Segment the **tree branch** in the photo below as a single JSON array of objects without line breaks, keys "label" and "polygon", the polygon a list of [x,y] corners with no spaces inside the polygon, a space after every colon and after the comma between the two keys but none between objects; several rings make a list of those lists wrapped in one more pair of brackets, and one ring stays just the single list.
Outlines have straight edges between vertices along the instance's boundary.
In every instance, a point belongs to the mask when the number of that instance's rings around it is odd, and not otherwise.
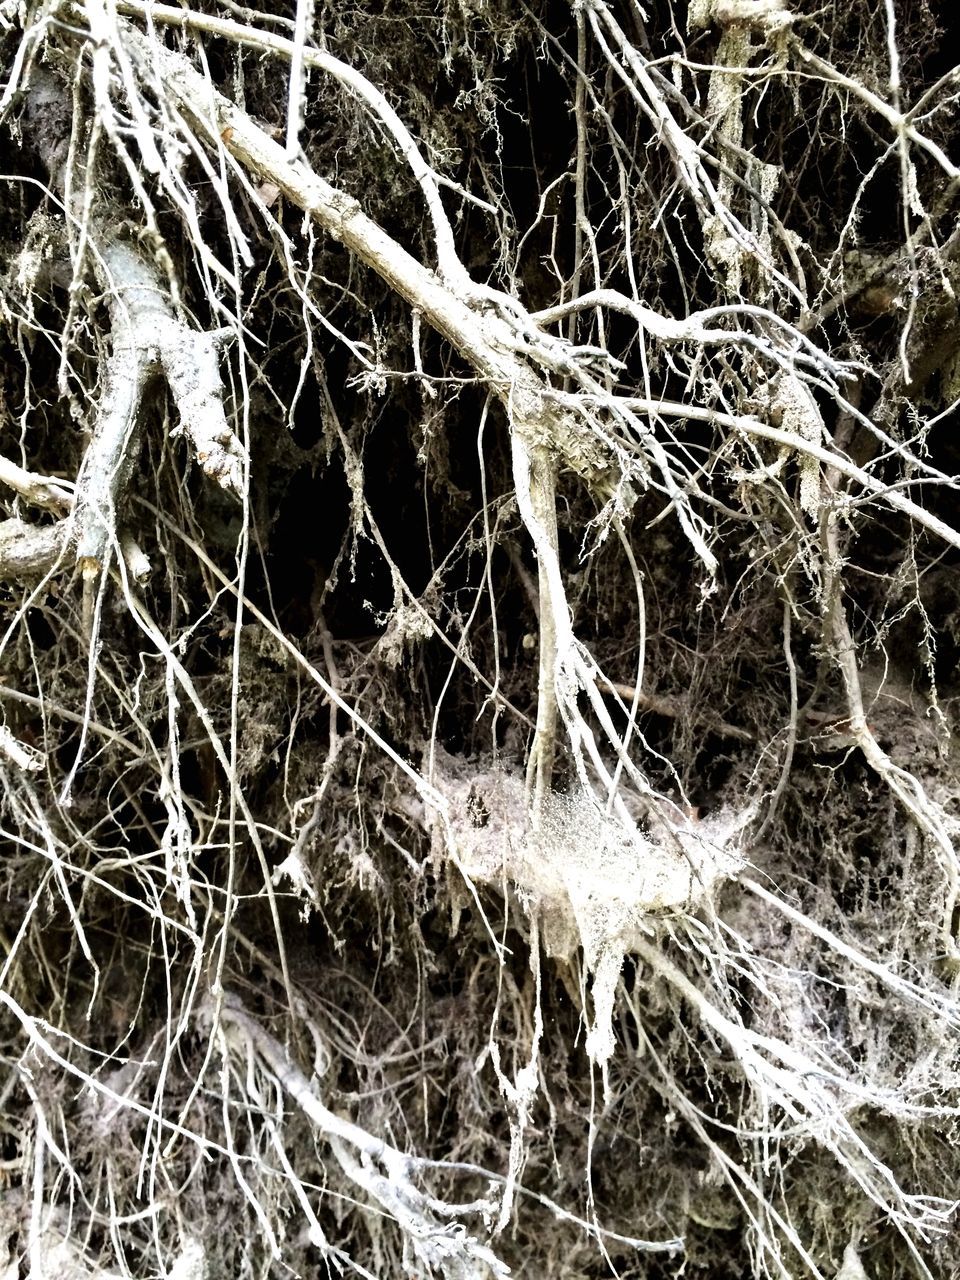
[{"label": "tree branch", "polygon": [[114,345],[108,363],[106,389],[77,483],[76,509],[77,559],[85,573],[96,572],[105,562],[108,543],[117,533],[117,512],[135,463],[142,401],[149,384],[161,371],[166,374],[173,399],[181,414],[177,432],[189,436],[203,471],[227,490],[239,495],[243,484],[243,448],[227,422],[221,403],[217,337],[190,328],[177,318],[156,269],[126,241],[116,241],[102,248],[102,272],[110,303]]}]

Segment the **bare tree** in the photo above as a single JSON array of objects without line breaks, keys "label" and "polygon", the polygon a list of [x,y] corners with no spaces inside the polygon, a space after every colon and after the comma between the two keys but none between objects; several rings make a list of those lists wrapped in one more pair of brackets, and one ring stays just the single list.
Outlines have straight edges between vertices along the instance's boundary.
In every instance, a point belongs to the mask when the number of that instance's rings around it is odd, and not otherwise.
[{"label": "bare tree", "polygon": [[0,575],[4,581],[0,742],[5,1143],[0,1248],[7,1271],[84,1276],[330,1274],[374,1276],[956,1276],[960,869],[957,851],[958,455],[951,437],[959,402],[955,19],[917,3],[714,0],[516,5],[458,0],[352,9],[297,0],[268,12],[221,0],[176,6],[138,0],[1,4],[4,146]]}]

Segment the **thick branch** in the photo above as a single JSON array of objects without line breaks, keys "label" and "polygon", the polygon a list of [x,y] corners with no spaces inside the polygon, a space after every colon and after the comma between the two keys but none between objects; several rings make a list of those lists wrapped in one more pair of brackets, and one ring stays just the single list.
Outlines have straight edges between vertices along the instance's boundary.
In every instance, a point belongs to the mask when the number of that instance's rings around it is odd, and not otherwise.
[{"label": "thick branch", "polygon": [[0,456],[0,483],[13,489],[27,503],[53,511],[61,515],[69,511],[73,504],[72,485],[65,486],[60,482],[49,477],[28,471],[5,457]]},{"label": "thick branch", "polygon": [[[304,48],[295,41],[228,19],[198,13],[168,5],[142,3],[137,0],[119,0],[117,8],[119,12],[156,22],[200,31],[288,59],[295,66],[298,62],[305,68],[318,70],[332,77],[363,101],[387,130],[420,187],[430,214],[441,275],[451,284],[461,288],[470,286],[471,281],[456,252],[453,231],[440,197],[439,184],[444,181],[428,164],[413,137],[382,92],[357,70],[325,51]],[[294,154],[287,138],[287,156]]]},{"label": "thick branch", "polygon": [[63,553],[69,536],[69,520],[64,520],[50,526],[37,526],[12,518],[0,523],[0,580],[17,581],[41,576],[52,568]]},{"label": "thick branch", "polygon": [[103,273],[111,308],[113,348],[108,364],[107,383],[93,435],[78,478],[76,510],[77,559],[85,571],[95,571],[105,562],[107,547],[117,533],[117,512],[136,461],[139,419],[142,401],[151,380],[163,370],[180,413],[179,432],[189,435],[204,472],[229,491],[240,493],[243,474],[243,449],[226,420],[220,399],[220,381],[216,340],[211,335],[191,329],[177,318],[157,272],[133,246],[119,240],[102,249]]},{"label": "thick branch", "polygon": [[379,276],[448,340],[506,407],[513,427],[526,435],[531,445],[547,446],[563,462],[587,478],[606,468],[606,454],[598,443],[575,431],[568,415],[544,404],[545,381],[518,352],[518,329],[493,311],[478,312],[401,246],[363,212],[356,200],[319,177],[306,163],[288,159],[284,148],[194,70],[182,56],[164,48],[124,23],[124,37],[146,65],[162,77],[165,91],[201,137],[217,148],[224,147],[245,169],[257,172]]}]

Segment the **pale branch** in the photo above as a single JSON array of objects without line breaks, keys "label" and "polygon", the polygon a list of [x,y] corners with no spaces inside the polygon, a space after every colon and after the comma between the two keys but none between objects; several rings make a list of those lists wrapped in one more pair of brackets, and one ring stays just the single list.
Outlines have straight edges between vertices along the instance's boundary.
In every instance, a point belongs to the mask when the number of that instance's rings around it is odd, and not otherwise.
[{"label": "pale branch", "polygon": [[539,563],[538,617],[539,621],[539,663],[536,728],[528,762],[527,788],[533,802],[534,821],[539,823],[546,798],[551,792],[558,717],[557,675],[559,663],[557,625],[558,611],[562,609],[565,617],[570,612],[559,579],[549,571],[549,563],[558,560],[558,537],[556,507],[556,466],[545,450],[528,450],[524,441],[515,440],[512,455],[515,486],[521,518],[534,539]]},{"label": "pale branch", "polygon": [[138,57],[144,73],[161,77],[165,92],[209,146],[227,151],[242,167],[270,183],[380,277],[454,347],[506,408],[511,425],[534,446],[542,445],[589,483],[606,480],[612,463],[606,447],[565,413],[558,414],[543,402],[547,383],[537,366],[574,371],[579,350],[541,331],[515,300],[470,282],[469,288],[456,287],[423,265],[364,213],[357,201],[316,174],[303,160],[289,160],[283,147],[198,73],[183,56],[159,45],[124,21],[123,37]]},{"label": "pale branch", "polygon": [[16,768],[26,771],[40,771],[46,762],[46,755],[29,744],[17,738],[7,726],[0,724],[0,757],[4,757]]},{"label": "pale branch", "polygon": [[307,41],[312,35],[313,19],[313,0],[297,0],[293,45],[288,93],[286,143],[288,154],[294,156],[299,148],[299,137],[303,122],[306,81],[305,55]]},{"label": "pale branch", "polygon": [[62,557],[69,541],[70,531],[69,518],[47,526],[36,526],[15,518],[0,522],[0,580],[17,581],[41,576],[50,571]]},{"label": "pale branch", "polygon": [[28,504],[41,507],[61,515],[66,514],[73,506],[72,483],[28,471],[4,456],[0,456],[0,483],[12,489]]},{"label": "pale branch", "polygon": [[135,465],[141,404],[148,382],[160,366],[155,337],[167,314],[155,276],[133,251],[119,247],[112,255],[108,292],[114,336],[112,352],[108,360],[105,390],[96,417],[93,434],[78,475],[75,517],[77,561],[86,573],[96,573],[107,559],[109,543],[117,536],[117,509]]},{"label": "pale branch", "polygon": [[130,577],[136,582],[141,585],[148,580],[152,572],[152,568],[149,558],[129,531],[123,531],[119,538],[120,551]]},{"label": "pale branch", "polygon": [[945,1198],[910,1194],[904,1190],[880,1154],[872,1149],[850,1120],[857,1104],[871,1106],[882,1114],[909,1114],[912,1107],[895,1093],[863,1083],[835,1057],[832,1043],[813,1039],[800,1049],[777,1037],[756,1032],[734,1015],[729,1015],[705,993],[656,945],[636,938],[634,949],[656,975],[663,977],[721,1041],[725,1042],[760,1100],[760,1106],[781,1108],[790,1125],[809,1130],[817,1142],[832,1154],[874,1204],[901,1227],[933,1234],[947,1232],[955,1205]]},{"label": "pale branch", "polygon": [[[706,406],[642,397],[589,396],[550,391],[547,397],[570,409],[592,403],[601,408],[614,403],[625,411],[654,418],[663,417],[709,422],[748,436],[766,439],[814,459],[860,485],[866,493],[884,502],[950,545],[960,547],[960,532],[903,495],[897,488],[881,481],[842,455],[795,433],[771,426],[750,415],[731,414]],[[956,487],[956,482],[945,476],[943,482]],[[849,506],[853,500],[845,496],[842,501]]]},{"label": "pale branch", "polygon": [[175,315],[169,295],[153,265],[131,244],[118,240],[101,247],[101,273],[109,302],[113,335],[112,351],[107,363],[106,389],[78,478],[74,516],[77,560],[86,573],[97,573],[108,559],[108,547],[118,533],[118,512],[136,462],[143,399],[153,378],[164,372],[181,419],[175,434],[184,433],[190,440],[203,471],[231,493],[239,494],[243,488],[244,450],[226,420],[222,405],[217,336],[190,328]]},{"label": "pale branch", "polygon": [[[420,1263],[432,1273],[433,1267],[452,1280],[460,1280],[487,1275],[505,1277],[511,1273],[498,1257],[456,1222],[456,1217],[493,1209],[487,1201],[458,1205],[438,1201],[420,1190],[412,1180],[423,1171],[438,1169],[436,1162],[426,1162],[404,1152],[326,1107],[320,1097],[316,1081],[310,1081],[288,1056],[286,1049],[248,1013],[237,996],[227,991],[211,1010],[215,1026],[224,1030],[227,1045],[237,1054],[245,1070],[251,1051],[327,1142],[345,1174],[398,1223]],[[447,1225],[441,1219],[453,1219]]]},{"label": "pale branch", "polygon": [[[677,319],[659,313],[617,290],[603,288],[592,290],[578,297],[534,313],[531,318],[539,324],[551,324],[580,311],[602,308],[628,315],[635,321],[639,330],[664,343],[692,342],[699,346],[750,347],[760,355],[773,359],[783,368],[793,369],[797,363],[806,364],[835,381],[852,376],[852,368],[834,360],[814,343],[799,329],[770,309],[746,304],[715,307]],[[743,319],[747,318],[781,332],[786,345],[777,347],[767,335],[757,336],[743,330],[711,327],[710,322],[719,319]]]},{"label": "pale branch", "polygon": [[792,38],[789,43],[799,62],[818,78],[837,86],[839,90],[858,98],[889,125],[896,135],[904,137],[929,156],[954,185],[960,178],[960,170],[949,158],[940,146],[917,130],[913,122],[914,111],[902,112],[875,93],[854,77],[843,74],[834,66],[806,47],[797,38]]},{"label": "pale branch", "polygon": [[[117,12],[152,22],[185,28],[215,36],[291,60],[291,82],[297,67],[319,70],[335,79],[362,101],[386,129],[417,182],[425,199],[433,228],[439,269],[447,283],[460,288],[475,289],[456,252],[453,231],[439,195],[438,185],[453,185],[436,173],[424,158],[415,140],[382,92],[357,70],[327,52],[305,47],[301,38],[292,40],[237,22],[166,5],[142,3],[138,0],[119,0]],[[291,130],[288,122],[286,154],[290,160],[296,159],[296,148],[291,146]],[[456,187],[463,198],[475,199]]]}]

